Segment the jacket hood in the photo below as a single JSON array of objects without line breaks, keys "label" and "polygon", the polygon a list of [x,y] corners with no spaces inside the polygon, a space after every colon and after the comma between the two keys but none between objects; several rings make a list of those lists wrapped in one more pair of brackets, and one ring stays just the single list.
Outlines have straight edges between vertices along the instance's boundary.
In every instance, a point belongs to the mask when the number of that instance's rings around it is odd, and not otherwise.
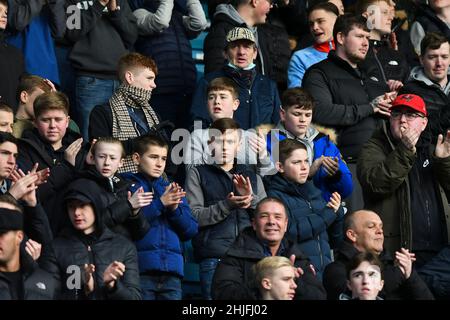
[{"label": "jacket hood", "polygon": [[[447,84],[443,90],[438,84],[437,84],[430,80],[426,75],[422,66],[417,66],[412,69],[410,77],[410,80],[415,80],[423,83],[428,86],[439,88],[441,90],[447,95],[450,91],[450,81],[447,82]],[[447,74],[448,78],[450,75],[450,67]]]},{"label": "jacket hood", "polygon": [[88,202],[92,204],[94,210],[95,218],[95,228],[97,233],[99,234],[103,233],[105,227],[103,219],[103,213],[101,209],[102,208],[100,196],[102,191],[98,185],[93,181],[86,179],[78,179],[70,184],[67,189],[64,195],[65,211],[68,215],[67,207],[66,203],[67,203],[66,199],[78,199],[84,202]]},{"label": "jacket hood", "polygon": [[239,24],[246,24],[237,11],[231,4],[221,4],[216,7],[216,11],[214,15],[215,18],[218,14],[223,14]]}]

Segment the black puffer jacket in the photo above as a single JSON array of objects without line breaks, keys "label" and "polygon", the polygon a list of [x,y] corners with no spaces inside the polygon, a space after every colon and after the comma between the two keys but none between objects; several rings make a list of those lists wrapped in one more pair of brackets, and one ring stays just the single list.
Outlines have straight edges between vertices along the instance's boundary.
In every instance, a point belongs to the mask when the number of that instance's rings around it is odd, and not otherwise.
[{"label": "black puffer jacket", "polygon": [[145,235],[149,228],[149,224],[140,211],[136,216],[132,216],[132,208],[128,200],[128,189],[131,183],[126,181],[118,176],[112,178],[114,189],[113,191],[108,178],[103,177],[94,167],[90,167],[89,169],[80,173],[78,177],[70,186],[78,189],[91,187],[98,194],[102,208],[103,214],[103,220],[106,226],[114,232],[122,235],[131,240],[135,241],[139,240]]},{"label": "black puffer jacket", "polygon": [[[40,261],[41,267],[48,271],[63,284],[60,298],[72,300],[89,299],[102,300],[106,299],[121,300],[130,300],[141,299],[141,295],[139,283],[139,274],[136,249],[133,243],[122,236],[114,233],[104,226],[101,208],[101,199],[92,188],[86,186],[82,189],[77,189],[70,186],[67,192],[79,194],[91,200],[95,215],[95,231],[88,235],[83,234],[72,227],[65,229],[44,251]],[[126,267],[124,275],[117,280],[114,289],[108,290],[103,284],[103,274],[107,267],[114,261],[122,262]],[[88,297],[84,293],[84,264],[95,264],[94,283],[94,291]]]},{"label": "black puffer jacket", "polygon": [[[226,257],[222,259],[218,265],[213,278],[212,291],[213,299],[220,300],[254,300],[258,298],[258,289],[253,280],[254,276],[252,269],[255,264],[260,260],[266,257],[264,248],[261,241],[257,238],[256,234],[250,226],[242,232],[228,251]],[[303,254],[298,245],[285,239],[283,239],[281,247],[284,249],[281,255],[289,258],[293,253],[296,257],[295,267],[301,267],[304,273],[297,281],[297,286],[295,299],[304,300],[324,300],[326,297],[325,291],[321,283],[312,272],[310,268],[310,262],[307,257]]]},{"label": "black puffer jacket", "polygon": [[380,123],[380,117],[374,114],[374,110],[370,103],[373,99],[389,91],[387,85],[382,82],[375,82],[366,77],[365,72],[357,72],[350,64],[338,57],[334,51],[330,51],[328,58],[314,65],[307,70],[303,79],[303,87],[310,92],[316,102],[316,106],[313,112],[313,122],[322,125],[335,128],[339,136],[338,146],[345,158],[356,158],[362,146],[371,136]]},{"label": "black puffer jacket", "polygon": [[[20,270],[22,274],[23,284],[23,300],[52,300],[56,298],[58,290],[60,286],[59,282],[55,279],[47,272],[39,268],[38,264],[31,258],[31,256],[22,249],[20,255]],[[0,300],[11,300],[11,297],[9,289],[9,281],[0,271]]]},{"label": "black puffer jacket", "polygon": [[[384,289],[380,292],[380,296],[388,300],[432,300],[435,299],[425,283],[414,269],[407,280],[399,267],[394,264],[394,259],[388,254],[384,252],[379,256],[384,266],[383,274],[384,276]],[[344,242],[337,252],[335,261],[328,265],[325,270],[323,279],[323,283],[326,290],[328,299],[333,300],[338,300],[341,293],[347,293],[347,285],[346,266],[350,261],[359,252],[351,243]]]},{"label": "black puffer jacket", "polygon": [[60,191],[66,187],[68,182],[73,180],[76,172],[80,170],[84,167],[86,158],[89,148],[89,144],[84,144],[82,148],[77,154],[75,166],[73,166],[64,159],[64,152],[68,146],[81,136],[77,133],[68,129],[63,139],[62,143],[63,147],[55,151],[51,145],[43,140],[36,129],[24,132],[24,133],[18,144],[19,150],[19,155],[17,161],[19,168],[26,172],[32,169],[33,165],[39,163],[38,171],[46,168],[50,168],[50,175],[47,180],[47,183],[40,185],[37,191],[38,198],[49,218],[50,224],[52,227],[52,231],[56,234],[60,211],[59,213],[57,209],[57,200],[60,196]]}]

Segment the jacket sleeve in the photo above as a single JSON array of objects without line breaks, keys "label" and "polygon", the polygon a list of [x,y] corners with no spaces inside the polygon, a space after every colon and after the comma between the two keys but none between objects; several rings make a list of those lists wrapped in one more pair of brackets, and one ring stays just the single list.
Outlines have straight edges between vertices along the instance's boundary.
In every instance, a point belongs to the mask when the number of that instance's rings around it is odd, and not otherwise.
[{"label": "jacket sleeve", "polygon": [[326,266],[323,275],[323,284],[326,290],[327,294],[327,300],[339,300],[339,295],[347,290],[347,284],[346,267],[342,262],[338,261],[334,261]]},{"label": "jacket sleeve", "polygon": [[[333,192],[338,192],[341,196],[342,199],[346,198],[352,193],[353,189],[352,175],[347,165],[343,160],[339,150],[333,142],[327,141],[326,143],[327,145],[323,155],[333,157],[337,157],[339,164],[339,169],[335,176],[329,177],[322,165],[318,172],[313,176],[314,183],[317,187],[323,191],[327,198],[326,201],[328,201],[330,197]],[[317,154],[316,158],[322,156]]]},{"label": "jacket sleeve", "polygon": [[106,226],[110,228],[123,223],[131,216],[131,208],[127,200],[123,199],[119,199],[114,202],[108,206],[104,212],[103,219]]},{"label": "jacket sleeve", "polygon": [[24,229],[26,234],[32,239],[36,241],[44,246],[50,243],[53,239],[53,234],[51,230],[49,221],[47,215],[42,206],[38,203],[35,207],[24,206]]},{"label": "jacket sleeve", "polygon": [[174,5],[174,0],[160,0],[158,8],[155,13],[149,11],[143,8],[140,8],[134,11],[133,13],[137,20],[137,25],[139,34],[144,36],[150,35],[157,34],[162,32],[169,27],[170,22]]},{"label": "jacket sleeve", "polygon": [[[56,283],[61,284],[61,287],[65,285],[65,283],[61,283],[61,277],[60,270],[55,251],[52,243],[42,246],[42,252],[41,256],[38,260],[38,263],[41,268],[49,273],[55,279]],[[56,299],[63,299],[62,289],[60,293],[59,291],[60,296],[57,296]],[[84,292],[84,290],[80,290],[80,292]]]},{"label": "jacket sleeve", "polygon": [[207,134],[204,134],[204,131],[201,129],[197,129],[192,132],[189,137],[184,153],[183,158],[183,162],[185,166],[187,172],[196,165],[203,164],[204,160],[203,155],[209,150],[204,150],[204,139],[208,139]]},{"label": "jacket sleeve", "polygon": [[126,251],[123,262],[121,261],[126,267],[124,275],[118,280],[117,280],[113,289],[109,291],[106,287],[102,287],[105,292],[108,299],[113,300],[142,300],[139,278],[138,260],[136,248],[131,242],[127,241],[126,244]]},{"label": "jacket sleeve", "polygon": [[402,290],[408,294],[408,299],[413,300],[434,300],[434,297],[427,285],[415,270],[412,270],[411,274],[409,278],[405,280],[402,286]]},{"label": "jacket sleeve", "polygon": [[438,158],[433,155],[432,160],[433,158],[433,169],[435,178],[439,181],[440,186],[444,189],[447,199],[450,199],[450,157],[444,158]]},{"label": "jacket sleeve", "polygon": [[407,149],[403,144],[399,143],[391,153],[384,155],[382,142],[373,138],[372,137],[365,145],[361,151],[358,159],[357,168],[358,179],[362,187],[365,192],[380,196],[392,194],[405,180],[414,163],[415,155],[412,151]]},{"label": "jacket sleeve", "polygon": [[142,239],[146,234],[150,228],[150,226],[144,215],[141,209],[136,216],[129,216],[125,222],[125,225],[129,232],[130,232],[131,238],[133,241],[137,241]]},{"label": "jacket sleeve", "polygon": [[314,98],[316,105],[313,114],[313,121],[322,125],[341,126],[350,126],[356,124],[365,118],[373,114],[374,111],[370,104],[346,104],[338,104],[334,103],[332,94],[329,88],[324,74],[320,70],[314,69],[310,69],[305,75],[303,82],[303,86]]},{"label": "jacket sleeve", "polygon": [[82,10],[76,7],[78,0],[67,0],[66,3],[67,7],[73,8],[73,10],[69,10],[69,14],[74,14],[78,16],[80,20],[78,26],[74,28],[66,28],[66,38],[74,43],[90,32],[94,28],[95,28],[98,20],[102,18],[102,13],[105,7],[97,0],[93,0],[93,5],[86,9],[87,10]]},{"label": "jacket sleeve", "polygon": [[249,208],[255,209],[258,203],[263,199],[267,197],[266,190],[265,192],[264,184],[260,176],[258,175],[256,175],[257,185],[257,193],[255,194],[253,194],[253,198],[251,202],[251,207]]},{"label": "jacket sleeve", "polygon": [[187,7],[189,14],[188,16],[183,16],[183,24],[187,32],[189,39],[194,39],[199,35],[201,31],[205,30],[207,26],[207,22],[206,17],[201,4],[199,0],[187,0]]},{"label": "jacket sleeve", "polygon": [[204,46],[205,74],[215,71],[220,70],[224,65],[226,60],[223,53],[226,43],[226,31],[224,27],[219,26],[217,27],[212,27],[205,39]]},{"label": "jacket sleeve", "polygon": [[127,49],[132,49],[137,39],[138,35],[138,30],[135,17],[131,11],[127,0],[122,0],[121,2],[117,1],[118,5],[120,2],[120,10],[113,11],[108,14],[108,19],[119,33],[124,44]]},{"label": "jacket sleeve", "polygon": [[112,136],[112,112],[109,106],[102,105],[98,105],[93,108],[90,115],[89,136],[90,142],[93,139],[97,139],[100,137],[105,137]]},{"label": "jacket sleeve", "polygon": [[274,94],[273,99],[274,103],[272,116],[271,119],[271,123],[276,124],[280,121],[280,116],[281,102],[278,91],[276,83],[272,81],[272,89]]},{"label": "jacket sleeve", "polygon": [[288,88],[300,87],[302,86],[302,82],[306,69],[304,65],[301,60],[300,56],[297,51],[291,58],[288,69]]},{"label": "jacket sleeve", "polygon": [[45,2],[46,1],[40,0],[8,0],[8,27],[20,32],[24,30],[29,24],[33,18],[39,15]]},{"label": "jacket sleeve", "polygon": [[219,262],[213,277],[211,292],[214,300],[256,300],[256,292],[250,287],[248,282],[244,275],[244,266],[245,262],[243,259],[239,259],[227,256]]},{"label": "jacket sleeve", "polygon": [[48,3],[50,12],[49,23],[52,31],[52,35],[55,39],[59,39],[63,38],[66,30],[66,23],[67,19],[65,9],[65,0],[49,0]]},{"label": "jacket sleeve", "polygon": [[230,203],[225,199],[220,201],[215,204],[206,207],[200,182],[200,177],[197,169],[195,167],[190,169],[187,175],[185,184],[188,202],[193,214],[194,218],[197,219],[199,227],[202,227],[219,223],[227,217],[231,213],[232,207]]},{"label": "jacket sleeve", "polygon": [[[312,239],[316,237],[323,232],[327,230],[328,226],[330,226],[336,218],[336,215],[331,208],[324,207],[322,210],[314,209],[314,213],[313,211],[312,214],[305,215],[298,217],[293,215],[292,210],[298,208],[292,208],[288,207],[288,217],[289,215],[288,232],[289,236],[296,239],[296,241],[301,242]],[[268,191],[268,195],[283,199],[283,194],[279,194],[278,192],[274,192],[269,189]]]},{"label": "jacket sleeve", "polygon": [[311,269],[312,265],[309,260],[306,256],[296,256],[295,267],[301,267],[304,273],[297,280],[297,287],[295,296],[295,300],[327,300],[326,292],[320,280],[316,276]]},{"label": "jacket sleeve", "polygon": [[185,198],[183,198],[181,203],[180,203],[175,211],[170,212],[166,209],[168,220],[172,227],[176,230],[179,237],[181,241],[186,241],[191,239],[197,234],[198,230],[198,223],[193,217],[190,209]]}]

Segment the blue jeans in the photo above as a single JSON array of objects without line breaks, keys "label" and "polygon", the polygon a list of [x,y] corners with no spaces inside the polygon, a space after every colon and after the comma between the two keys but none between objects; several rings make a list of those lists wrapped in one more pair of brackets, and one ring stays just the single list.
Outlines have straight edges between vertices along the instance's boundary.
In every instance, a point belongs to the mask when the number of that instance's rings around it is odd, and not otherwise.
[{"label": "blue jeans", "polygon": [[88,141],[89,118],[91,110],[97,105],[106,104],[114,92],[119,86],[119,82],[115,80],[106,80],[88,76],[77,76],[76,81],[76,109],[74,113],[76,120],[85,141]]},{"label": "blue jeans", "polygon": [[214,258],[209,258],[207,259],[203,259],[199,264],[199,270],[200,282],[202,294],[203,299],[208,300],[212,300],[211,291],[213,276],[220,259]]},{"label": "blue jeans", "polygon": [[182,294],[181,279],[175,276],[169,275],[160,275],[156,276],[144,275],[140,275],[140,284],[143,296],[143,300],[182,300]]}]

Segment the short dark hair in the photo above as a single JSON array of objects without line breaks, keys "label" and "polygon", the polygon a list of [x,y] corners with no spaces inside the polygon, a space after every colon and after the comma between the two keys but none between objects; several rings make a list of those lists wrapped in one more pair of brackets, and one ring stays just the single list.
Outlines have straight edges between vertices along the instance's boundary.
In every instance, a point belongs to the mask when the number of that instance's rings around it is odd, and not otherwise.
[{"label": "short dark hair", "polygon": [[333,30],[333,37],[336,45],[338,44],[337,39],[337,33],[342,33],[346,37],[350,31],[354,28],[359,28],[364,30],[368,32],[370,31],[367,25],[367,19],[361,15],[344,14],[338,17],[335,23]]},{"label": "short dark hair", "polygon": [[384,270],[384,266],[380,259],[379,258],[375,253],[368,251],[366,252],[361,252],[352,257],[350,261],[346,264],[346,271],[347,279],[350,280],[350,275],[351,271],[356,269],[362,262],[366,261],[370,263],[371,265],[375,265],[379,267],[380,269],[381,275],[381,279],[384,279],[383,270]]},{"label": "short dark hair", "polygon": [[50,85],[45,82],[44,79],[39,76],[35,75],[25,75],[20,78],[20,81],[16,91],[16,98],[19,103],[20,101],[20,96],[23,91],[28,92],[26,93],[30,94],[35,90],[38,88],[42,90],[46,93],[46,92],[50,92],[52,88],[51,89]]},{"label": "short dark hair", "polygon": [[335,14],[337,16],[339,16],[339,10],[335,4],[328,2],[328,0],[324,1],[326,2],[321,2],[317,3],[311,7],[308,11],[308,18],[313,11],[322,10],[326,11],[327,12]]},{"label": "short dark hair", "polygon": [[0,132],[0,144],[2,144],[6,142],[10,142],[16,145],[18,144],[18,140],[10,133],[6,132]]},{"label": "short dark hair", "polygon": [[212,80],[208,85],[207,90],[207,94],[208,94],[212,91],[217,91],[222,90],[229,91],[233,97],[234,99],[238,99],[239,95],[239,90],[236,84],[232,79],[225,77],[220,77]]},{"label": "short dark hair", "polygon": [[163,148],[169,149],[168,143],[162,138],[161,137],[154,134],[145,134],[147,135],[142,135],[134,139],[133,147],[133,151],[141,156],[147,152],[150,146],[157,146]]},{"label": "short dark hair", "polygon": [[118,63],[118,76],[123,82],[124,78],[125,71],[140,68],[148,68],[154,72],[155,76],[159,73],[155,61],[151,58],[147,56],[143,55],[139,53],[133,52],[134,53],[129,53],[121,57]]},{"label": "short dark hair", "polygon": [[427,50],[432,49],[430,50],[435,50],[440,48],[443,43],[449,42],[447,38],[448,37],[446,37],[440,33],[432,32],[428,32],[422,40],[420,45],[421,49],[421,56],[424,56]]},{"label": "short dark hair", "polygon": [[279,160],[282,164],[291,156],[292,152],[298,149],[302,149],[306,151],[307,151],[306,145],[301,142],[293,139],[288,138],[283,140],[279,143]]},{"label": "short dark hair", "polygon": [[119,139],[112,137],[100,137],[92,147],[92,149],[91,151],[93,156],[95,156],[97,149],[99,144],[103,143],[108,144],[115,144],[120,145],[121,149],[121,157],[122,159],[126,157],[126,154],[123,146],[121,141]]},{"label": "short dark hair", "polygon": [[254,211],[254,216],[259,213],[260,210],[262,205],[268,202],[274,202],[280,204],[283,208],[287,218],[288,216],[288,211],[286,206],[284,202],[280,199],[276,197],[272,197],[268,196],[269,197],[264,198],[258,202]]},{"label": "short dark hair", "polygon": [[4,103],[0,102],[0,111],[6,111],[6,112],[14,114],[14,112],[12,108],[8,105]]},{"label": "short dark hair", "polygon": [[34,102],[33,106],[35,117],[36,119],[45,112],[52,110],[59,110],[63,111],[67,115],[69,115],[69,99],[64,93],[60,92],[48,92],[38,96]]},{"label": "short dark hair", "polygon": [[[0,202],[2,203],[6,203],[12,205],[18,211],[22,213],[23,213],[23,208],[19,203],[13,196],[8,193],[5,194],[1,195],[0,196]],[[0,4],[1,2],[1,0],[0,0]]]},{"label": "short dark hair", "polygon": [[370,6],[377,2],[384,2],[390,5],[389,0],[358,0],[355,5],[354,13],[360,15],[367,11],[367,10],[369,7]]},{"label": "short dark hair", "polygon": [[290,108],[294,106],[298,106],[302,109],[309,110],[313,110],[315,104],[314,99],[310,93],[305,89],[298,87],[294,87],[296,88],[291,88],[284,91],[281,98],[282,108],[287,111]]},{"label": "short dark hair", "polygon": [[210,139],[215,133],[219,132],[223,134],[228,130],[236,130],[240,131],[240,126],[234,119],[230,118],[221,118],[213,122],[208,130],[209,135]]},{"label": "short dark hair", "polygon": [[2,4],[6,6],[7,8],[8,6],[8,1],[6,0],[0,0],[0,4]]}]

